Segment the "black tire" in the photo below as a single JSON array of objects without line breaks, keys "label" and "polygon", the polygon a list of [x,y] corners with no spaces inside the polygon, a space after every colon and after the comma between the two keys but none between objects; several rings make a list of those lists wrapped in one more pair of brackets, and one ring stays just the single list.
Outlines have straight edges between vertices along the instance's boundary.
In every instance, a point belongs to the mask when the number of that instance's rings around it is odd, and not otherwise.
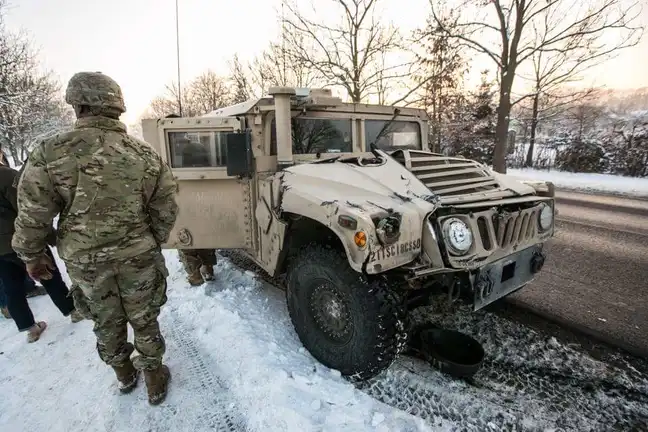
[{"label": "black tire", "polygon": [[397,356],[405,349],[407,341],[406,321],[407,311],[402,297],[382,278],[369,282],[365,276],[356,272],[349,266],[346,256],[341,252],[330,247],[313,243],[302,248],[292,260],[287,273],[286,293],[288,310],[295,329],[303,345],[323,365],[339,371],[344,375],[359,380],[366,380],[378,374],[390,366]]}]

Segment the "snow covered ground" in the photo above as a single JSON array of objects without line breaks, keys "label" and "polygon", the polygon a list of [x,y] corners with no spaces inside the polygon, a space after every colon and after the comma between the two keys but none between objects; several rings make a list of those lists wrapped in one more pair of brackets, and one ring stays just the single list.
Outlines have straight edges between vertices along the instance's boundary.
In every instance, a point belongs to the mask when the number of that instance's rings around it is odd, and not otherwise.
[{"label": "snow covered ground", "polygon": [[[112,371],[97,358],[91,321],[73,324],[61,316],[46,296],[29,299],[37,318],[48,320],[49,326],[39,342],[27,345],[24,334],[17,334],[12,321],[0,320],[0,429],[4,431],[88,432],[245,430],[254,431],[380,431],[611,430],[646,430],[648,426],[648,378],[630,367],[621,369],[605,364],[545,336],[488,313],[437,315],[434,320],[476,336],[484,345],[489,355],[483,368],[471,382],[453,380],[415,359],[402,357],[385,373],[357,387],[318,363],[302,347],[290,323],[282,292],[234,266],[228,259],[221,258],[216,268],[217,281],[194,289],[186,284],[176,251],[165,251],[169,268],[169,300],[160,317],[167,344],[166,360],[173,373],[168,399],[157,408],[147,405],[143,381],[133,394],[118,395]],[[419,317],[431,318],[426,310]]]},{"label": "snow covered ground", "polygon": [[528,180],[534,180],[551,181],[559,188],[589,192],[599,192],[625,195],[635,197],[648,198],[648,178],[635,178],[604,174],[573,173],[554,170],[520,169],[515,169],[509,168],[506,173],[519,179]]}]

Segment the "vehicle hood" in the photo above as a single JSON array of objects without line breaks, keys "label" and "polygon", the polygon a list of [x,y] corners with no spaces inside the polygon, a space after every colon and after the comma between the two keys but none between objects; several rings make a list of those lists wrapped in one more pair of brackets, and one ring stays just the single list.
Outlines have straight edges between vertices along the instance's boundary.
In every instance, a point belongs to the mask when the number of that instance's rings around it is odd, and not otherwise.
[{"label": "vehicle hood", "polygon": [[363,208],[367,206],[392,208],[402,206],[410,207],[415,206],[422,213],[428,213],[436,208],[438,200],[423,183],[396,161],[388,157],[384,164],[376,166],[359,166],[353,163],[341,162],[299,164],[283,170],[283,185],[292,193],[308,197],[310,202],[322,204],[335,202],[349,206]]}]

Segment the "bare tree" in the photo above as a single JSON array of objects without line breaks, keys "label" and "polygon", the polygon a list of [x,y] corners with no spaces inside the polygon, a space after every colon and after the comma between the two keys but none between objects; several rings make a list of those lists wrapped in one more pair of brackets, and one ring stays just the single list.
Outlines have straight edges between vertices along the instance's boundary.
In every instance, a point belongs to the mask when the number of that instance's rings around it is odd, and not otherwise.
[{"label": "bare tree", "polygon": [[0,140],[3,149],[11,155],[15,163],[25,160],[32,148],[41,140],[71,126],[73,122],[73,111],[63,101],[59,84],[49,75],[30,75],[23,75],[20,80],[14,82],[13,88],[16,96],[12,98],[13,103],[0,106],[0,119],[2,134]]},{"label": "bare tree", "polygon": [[219,76],[211,70],[209,70],[198,76],[189,86],[188,91],[192,102],[195,106],[195,110],[201,113],[207,113],[229,104],[231,100],[230,90],[225,79]]},{"label": "bare tree", "polygon": [[[643,32],[643,28],[632,24],[640,12],[639,0],[493,0],[486,2],[479,0],[462,0],[460,10],[477,10],[479,16],[466,18],[455,27],[447,27],[438,12],[434,0],[430,0],[432,17],[446,34],[491,59],[498,66],[500,87],[497,116],[496,142],[493,163],[494,170],[505,173],[510,109],[516,101],[512,99],[513,86],[518,67],[539,53],[551,54],[569,52],[581,54],[598,50],[598,54],[589,56],[597,59],[623,46],[633,46],[638,42]],[[544,20],[548,13],[562,18],[546,31],[539,40],[533,37],[533,26]],[[601,37],[615,31],[619,33],[618,41],[607,45]]]},{"label": "bare tree", "polygon": [[4,11],[7,3],[0,0],[0,148],[7,155],[11,155],[14,163],[19,164],[24,160],[37,141],[47,137],[72,124],[71,109],[63,102],[58,81],[49,73],[42,73],[37,62],[37,52],[32,47],[26,34],[9,32],[4,25]]},{"label": "bare tree", "polygon": [[[637,43],[637,39],[624,37],[611,44],[604,44],[598,43],[602,33],[591,35],[583,33],[576,33],[564,41],[560,49],[549,50],[539,49],[532,54],[532,77],[520,73],[520,78],[532,81],[532,91],[513,102],[514,104],[528,97],[531,101],[530,130],[529,146],[524,166],[532,166],[536,132],[539,122],[554,117],[571,105],[574,101],[585,98],[592,93],[592,89],[583,89],[569,88],[568,85],[581,81],[583,72],[610,59],[618,54],[621,49],[633,46]],[[545,11],[540,18],[532,22],[535,46],[541,46],[543,42],[560,23],[565,17],[561,10],[556,7]]]},{"label": "bare tree", "polygon": [[[403,51],[403,39],[396,28],[378,23],[375,12],[380,0],[326,0],[324,3],[340,12],[336,24],[326,24],[307,17],[296,5],[294,1],[285,4],[289,16],[284,17],[286,49],[290,62],[296,62],[317,73],[322,82],[332,86],[339,86],[345,91],[352,102],[361,102],[379,94],[385,83],[405,78],[411,75],[416,63],[412,61],[395,61],[380,68],[380,62],[392,53]],[[403,102],[419,88],[408,91],[393,104]]]},{"label": "bare tree", "polygon": [[[172,82],[169,84],[165,85],[165,90],[163,94],[153,99],[148,108],[149,113],[156,118],[161,118],[171,114],[179,114],[181,105],[183,109],[183,116],[191,117],[197,114],[192,111],[193,110],[189,101],[189,96],[187,92],[179,92],[178,86],[176,82]],[[182,96],[182,100],[180,100],[180,93]]]},{"label": "bare tree", "polygon": [[309,68],[307,64],[299,59],[292,59],[288,57],[288,54],[281,45],[275,43],[271,43],[269,48],[253,61],[250,67],[257,85],[265,91],[272,86],[310,87],[317,84],[319,79],[316,71]]},{"label": "bare tree", "polygon": [[248,67],[242,63],[236,54],[229,63],[230,73],[230,79],[232,90],[232,103],[241,103],[252,98],[254,92],[253,85],[252,85],[249,72]]},{"label": "bare tree", "polygon": [[605,108],[596,105],[593,101],[596,91],[586,98],[575,101],[568,106],[562,117],[572,126],[570,128],[577,141],[582,141],[584,137],[590,134],[594,131],[596,125],[605,114]]},{"label": "bare tree", "polygon": [[230,80],[234,89],[232,92],[240,96],[234,98],[238,102],[242,102],[253,97],[262,97],[271,86],[311,87],[320,84],[321,80],[317,72],[307,66],[304,62],[289,58],[287,51],[279,44],[272,42],[268,48],[250,62],[242,63],[236,54],[230,62]]},{"label": "bare tree", "polygon": [[[208,70],[197,77],[188,84],[182,92],[182,116],[191,117],[208,113],[231,103],[232,96],[226,79],[222,78],[212,71]],[[149,108],[152,114],[156,117],[160,118],[170,114],[179,114],[179,93],[177,83],[173,82],[165,87],[167,93],[154,99],[151,103]]]}]

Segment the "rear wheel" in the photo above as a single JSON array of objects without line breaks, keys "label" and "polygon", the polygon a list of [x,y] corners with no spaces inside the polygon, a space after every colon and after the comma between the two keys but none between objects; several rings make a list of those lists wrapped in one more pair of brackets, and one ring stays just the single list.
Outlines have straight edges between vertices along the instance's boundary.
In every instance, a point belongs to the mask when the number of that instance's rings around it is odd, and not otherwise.
[{"label": "rear wheel", "polygon": [[330,247],[317,244],[311,244],[302,248],[289,266],[287,277],[287,303],[292,322],[302,343],[317,360],[326,366],[338,370],[344,375],[367,379],[385,370],[406,347],[406,308],[400,295],[382,278],[372,281],[351,269],[344,254]]}]

